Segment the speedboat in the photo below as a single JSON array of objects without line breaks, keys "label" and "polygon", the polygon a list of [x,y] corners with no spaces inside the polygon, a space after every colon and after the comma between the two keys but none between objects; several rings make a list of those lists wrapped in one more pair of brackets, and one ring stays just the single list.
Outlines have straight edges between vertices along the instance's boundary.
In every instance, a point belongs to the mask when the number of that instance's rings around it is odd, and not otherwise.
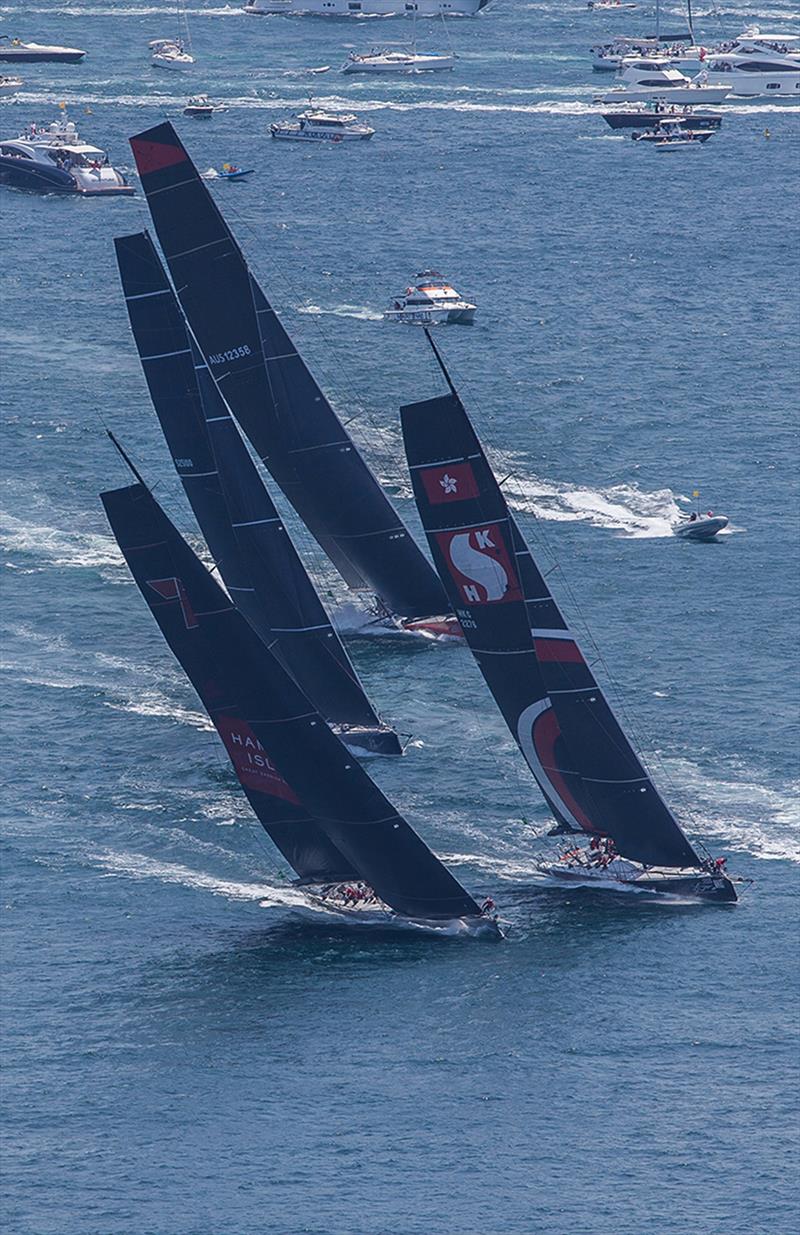
[{"label": "speedboat", "polygon": [[22,78],[3,75],[0,75],[0,95],[9,95],[14,93],[22,87],[23,83]]},{"label": "speedboat", "polygon": [[438,271],[425,270],[414,276],[414,281],[401,296],[395,297],[390,308],[384,312],[384,320],[418,325],[445,324],[472,324],[477,306],[463,299]]},{"label": "speedboat", "polygon": [[800,37],[796,35],[761,34],[756,26],[741,35],[727,52],[711,54],[704,60],[709,82],[727,86],[732,95],[751,96],[776,93],[796,95],[800,92]]},{"label": "speedboat", "polygon": [[659,100],[655,100],[641,107],[631,104],[621,104],[602,114],[604,120],[613,130],[626,129],[657,129],[666,118],[677,124],[684,130],[705,131],[711,129],[719,129],[722,123],[722,113],[707,110],[702,108],[682,107],[667,104]]},{"label": "speedboat", "polygon": [[695,512],[687,513],[682,511],[678,521],[672,527],[673,534],[681,538],[702,541],[710,541],[729,524],[727,516],[715,515],[710,510],[706,514]]},{"label": "speedboat", "polygon": [[405,50],[385,48],[376,48],[365,54],[351,52],[341,71],[348,74],[359,73],[413,73],[433,71],[452,70],[455,66],[456,57],[454,53],[444,54],[417,53],[414,46]]},{"label": "speedboat", "polygon": [[375,130],[368,126],[358,122],[356,115],[351,113],[330,113],[319,110],[309,110],[298,114],[296,118],[273,123],[270,127],[271,137],[282,140],[311,141],[326,140],[336,142],[370,139],[374,134]]},{"label": "speedboat", "polygon": [[215,111],[222,111],[226,109],[217,106],[204,94],[200,94],[189,99],[187,105],[183,110],[184,115],[195,118],[211,118]]},{"label": "speedboat", "polygon": [[41,129],[34,124],[18,137],[0,142],[0,182],[9,186],[48,193],[76,194],[86,196],[132,195],[135,191],[123,174],[111,166],[105,151],[81,141],[73,122],[62,120]]},{"label": "speedboat", "polygon": [[87,55],[85,51],[73,48],[26,43],[16,38],[9,39],[9,35],[0,35],[0,61],[20,63],[47,62],[78,63]]},{"label": "speedboat", "polygon": [[149,43],[152,53],[152,62],[154,66],[172,70],[182,70],[194,64],[194,57],[185,51],[183,43],[179,40],[154,40]]},{"label": "speedboat", "polygon": [[730,93],[727,87],[708,84],[703,73],[692,79],[673,67],[665,57],[626,59],[618,83],[607,94],[597,97],[597,101],[610,104],[620,102],[643,102],[657,98],[668,98],[670,102],[680,104],[719,103]]},{"label": "speedboat", "polygon": [[415,0],[414,5],[407,0],[247,0],[243,11],[252,15],[297,14],[335,17],[394,16],[406,16],[410,13],[417,17],[448,16],[473,16],[488,4],[490,0]]},{"label": "speedboat", "polygon": [[623,2],[623,0],[588,0],[587,9],[595,11],[606,11],[633,10],[637,8],[639,4]]},{"label": "speedboat", "polygon": [[672,148],[679,146],[698,145],[708,140],[716,131],[712,128],[684,129],[681,119],[661,118],[653,127],[641,132],[633,132],[631,135],[633,142],[657,145],[658,149],[668,145]]}]

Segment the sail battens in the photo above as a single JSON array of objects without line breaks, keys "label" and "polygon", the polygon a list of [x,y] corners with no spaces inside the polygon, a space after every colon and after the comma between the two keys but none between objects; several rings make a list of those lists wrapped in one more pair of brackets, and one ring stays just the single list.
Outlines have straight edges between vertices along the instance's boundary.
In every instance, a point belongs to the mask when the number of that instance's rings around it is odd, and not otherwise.
[{"label": "sail battens", "polygon": [[219,474],[217,469],[207,470],[209,471],[197,472],[192,472],[180,471],[180,476],[182,480],[189,479],[206,478],[210,476],[216,476]]},{"label": "sail battens", "polygon": [[[570,830],[612,836],[620,854],[647,865],[696,866],[701,862],[650,778],[610,708],[523,537],[460,400],[439,357],[451,394],[414,403],[401,409],[403,432],[417,507],[437,569],[467,641],[510,730],[558,823]],[[457,499],[463,520],[454,527],[449,505]],[[448,455],[470,460],[468,464],[432,464]],[[509,657],[522,657],[517,665]]]},{"label": "sail battens", "polygon": [[332,630],[331,623],[324,623],[310,626],[284,627],[273,627],[273,633],[277,634],[286,633],[302,633],[320,630]]},{"label": "sail battens", "polygon": [[462,463],[478,457],[475,455],[462,455],[449,458],[428,461],[424,463],[416,464],[409,468],[412,471],[421,469],[434,468]]},{"label": "sail battens", "polygon": [[268,518],[263,518],[246,521],[232,522],[232,526],[235,528],[240,528],[257,526],[280,523],[280,517],[270,517]]},{"label": "sail battens", "polygon": [[[147,155],[158,146],[158,167],[142,179],[157,235],[168,262],[181,305],[216,385],[258,455],[332,563],[352,590],[371,590],[386,611],[408,620],[447,612],[447,602],[438,577],[401,520],[255,280],[218,209],[171,124],[165,122],[131,139],[138,166],[147,171]],[[392,543],[359,534],[398,523],[403,533]],[[339,448],[325,450],[325,444],[336,442]]]},{"label": "sail battens", "polygon": [[126,302],[130,302],[153,298],[170,294],[169,289],[160,289],[158,290],[124,296]]},{"label": "sail battens", "polygon": [[216,423],[227,420],[229,420],[232,418],[227,414],[218,416],[210,417],[205,417],[205,423],[208,424]]},{"label": "sail battens", "polygon": [[164,359],[180,355],[189,354],[189,349],[185,348],[180,350],[149,355],[143,355],[139,358],[144,362]]}]

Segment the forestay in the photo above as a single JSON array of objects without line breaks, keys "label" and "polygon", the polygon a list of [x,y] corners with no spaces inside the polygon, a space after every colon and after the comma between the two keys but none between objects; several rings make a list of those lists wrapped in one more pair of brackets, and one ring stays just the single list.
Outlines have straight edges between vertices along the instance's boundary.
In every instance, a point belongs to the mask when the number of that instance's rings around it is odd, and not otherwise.
[{"label": "forestay", "polygon": [[256,450],[301,517],[351,588],[372,590],[385,611],[408,619],[445,613],[446,600],[438,578],[405,527],[298,352],[251,273],[245,259],[171,124],[164,123],[130,139],[156,231],[186,316],[217,385]]}]

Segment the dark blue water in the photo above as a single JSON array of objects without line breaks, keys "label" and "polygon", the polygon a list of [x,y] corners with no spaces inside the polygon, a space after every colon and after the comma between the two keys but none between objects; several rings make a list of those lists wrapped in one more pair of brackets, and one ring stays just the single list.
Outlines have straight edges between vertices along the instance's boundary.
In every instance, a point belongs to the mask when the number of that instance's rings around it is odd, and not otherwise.
[{"label": "dark blue water", "polygon": [[[397,405],[440,389],[419,333],[380,322],[382,307],[420,265],[435,263],[480,304],[476,326],[438,335],[499,468],[513,474],[515,498],[570,616],[588,623],[660,783],[693,832],[755,884],[735,909],[719,909],[556,891],[534,882],[532,837],[547,821],[543,805],[465,649],[407,641],[352,641],[352,652],[380,710],[414,740],[404,761],[371,760],[370,771],[471,889],[495,894],[512,929],[503,945],[367,931],[300,917],[277,858],[235,789],[219,745],[122,566],[96,500],[100,489],[126,480],[101,428],[116,430],[183,529],[193,528],[148,401],[119,292],[111,238],[148,224],[144,200],[64,201],[3,190],[3,330],[4,992],[5,1230],[14,1235],[301,1235],[661,1235],[784,1235],[796,1227],[797,625],[798,180],[800,112],[770,99],[726,106],[723,131],[701,150],[661,155],[610,134],[593,104],[586,48],[608,31],[641,30],[649,18],[587,15],[581,4],[500,3],[478,20],[450,24],[460,66],[447,80],[364,82],[302,70],[343,61],[348,47],[405,34],[402,24],[264,20],[196,4],[189,17],[197,66],[183,79],[150,68],[146,40],[174,32],[171,5],[84,3],[2,7],[2,30],[88,49],[84,66],[27,68],[19,101],[0,103],[3,136],[53,116],[58,100],[118,165],[130,166],[126,136],[178,112],[189,92],[205,88],[230,108],[207,125],[179,118],[178,126],[201,168],[231,160],[258,169],[249,183],[213,187],[257,271],[376,467],[411,518],[398,438]],[[354,108],[378,130],[369,145],[310,149],[270,144],[267,124],[303,104],[308,91]],[[680,544],[668,533],[678,498],[692,494],[731,517],[732,533],[710,547]],[[798,26],[797,7],[770,0],[770,11],[728,4],[723,28]],[[418,33],[430,47],[443,39],[433,24]]]}]

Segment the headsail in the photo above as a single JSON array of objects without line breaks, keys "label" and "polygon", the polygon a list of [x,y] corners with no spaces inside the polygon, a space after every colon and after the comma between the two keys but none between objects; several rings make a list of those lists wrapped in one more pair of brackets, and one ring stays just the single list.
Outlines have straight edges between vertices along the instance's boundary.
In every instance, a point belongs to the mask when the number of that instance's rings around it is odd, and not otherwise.
[{"label": "headsail", "polygon": [[[354,871],[371,885],[383,901],[405,916],[434,920],[480,916],[477,904],[393,807],[265,646],[170,522],[148,490],[140,483],[101,495],[109,520],[135,579],[169,644],[211,713],[250,800],[250,762],[264,761],[277,780],[271,791],[293,807],[280,820],[283,851],[307,883],[313,878],[332,879],[327,873],[311,875],[287,852],[294,830],[304,839],[310,826],[322,832],[329,842],[330,861],[343,854],[349,879]],[[248,756],[243,776],[241,746]],[[276,824],[264,822],[274,839]]]},{"label": "headsail", "polygon": [[451,384],[451,394],[401,408],[404,438],[416,500],[434,559],[464,634],[503,715],[555,816],[564,828],[610,835],[622,855],[645,864],[698,867],[701,863],[622,730],[570,631],[514,520],[462,404]]},{"label": "headsail", "polygon": [[224,398],[267,467],[350,587],[371,589],[388,612],[410,619],[446,612],[446,600],[439,581],[300,356],[248,268],[244,257],[171,124],[163,123],[130,139],[156,231],[187,319]]},{"label": "headsail", "polygon": [[150,393],[177,471],[218,568],[236,604],[327,719],[333,724],[349,727],[348,741],[389,754],[400,754],[400,742],[389,726],[383,725],[368,700],[347,653],[314,588],[251,459],[227,407],[200,356],[152,242],[145,233],[116,239],[115,246],[131,324]]}]

